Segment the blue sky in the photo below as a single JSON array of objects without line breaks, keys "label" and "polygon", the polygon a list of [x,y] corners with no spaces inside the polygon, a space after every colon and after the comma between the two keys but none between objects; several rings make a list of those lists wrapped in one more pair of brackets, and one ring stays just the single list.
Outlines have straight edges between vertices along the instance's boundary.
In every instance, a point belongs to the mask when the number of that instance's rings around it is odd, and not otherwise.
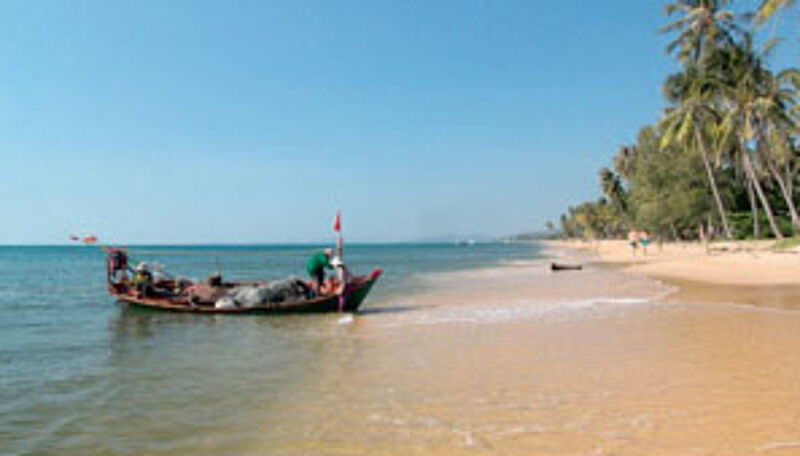
[{"label": "blue sky", "polygon": [[[111,242],[307,242],[328,238],[334,212],[341,208],[346,239],[362,241],[399,241],[446,234],[504,235],[539,229],[571,204],[598,196],[597,172],[620,146],[633,140],[639,127],[656,119],[662,106],[660,84],[675,65],[663,51],[667,39],[656,32],[665,21],[660,1],[623,0],[607,2],[482,1],[171,1],[5,1],[0,4],[0,222],[0,243],[64,243],[70,234],[94,233]],[[797,37],[791,34],[775,61],[793,65],[798,56]],[[793,34],[798,14],[792,11],[782,20]]]}]

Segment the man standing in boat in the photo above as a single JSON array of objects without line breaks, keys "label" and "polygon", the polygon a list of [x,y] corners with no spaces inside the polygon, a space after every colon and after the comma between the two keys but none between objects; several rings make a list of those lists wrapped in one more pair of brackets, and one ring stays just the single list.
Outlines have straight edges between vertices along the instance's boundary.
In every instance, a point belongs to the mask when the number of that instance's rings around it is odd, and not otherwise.
[{"label": "man standing in boat", "polygon": [[313,286],[318,293],[322,288],[325,278],[325,269],[332,269],[331,260],[333,256],[333,249],[327,248],[323,251],[317,253],[310,258],[307,263],[306,268],[307,271],[311,277]]}]

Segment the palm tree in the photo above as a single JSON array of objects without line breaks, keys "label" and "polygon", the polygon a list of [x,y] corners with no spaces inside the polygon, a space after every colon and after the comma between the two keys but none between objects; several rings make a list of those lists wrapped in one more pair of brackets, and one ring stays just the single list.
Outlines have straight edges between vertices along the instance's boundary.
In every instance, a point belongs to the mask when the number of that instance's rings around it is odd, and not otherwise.
[{"label": "palm tree", "polygon": [[665,15],[670,16],[677,15],[681,16],[660,29],[662,33],[678,32],[677,37],[668,44],[667,52],[671,54],[677,51],[677,57],[683,64],[697,63],[712,55],[719,47],[735,43],[736,37],[743,32],[736,22],[739,17],[726,7],[730,4],[732,0],[677,0],[665,6]]},{"label": "palm tree", "polygon": [[[789,111],[797,105],[796,94],[796,82],[800,80],[800,72],[795,69],[787,69],[776,76],[765,70],[762,75],[766,92],[761,94],[754,104],[754,118],[756,125],[755,132],[758,140],[757,149],[762,161],[777,184],[788,208],[794,230],[800,230],[800,220],[794,200],[791,185],[793,176],[791,172],[791,162],[795,159],[792,138],[797,131],[796,124]],[[780,169],[788,170],[784,175]]]},{"label": "palm tree", "polygon": [[716,92],[717,82],[696,65],[690,65],[685,72],[671,77],[665,90],[678,98],[680,103],[668,111],[660,123],[663,133],[660,146],[662,150],[671,147],[676,147],[683,150],[700,154],[726,238],[733,238],[712,165],[709,150],[711,131],[718,124],[720,116],[713,103]]},{"label": "palm tree", "polygon": [[606,197],[618,211],[621,217],[627,218],[627,207],[625,195],[625,190],[622,184],[620,177],[606,167],[603,167],[600,172],[600,180],[603,193]]},{"label": "palm tree", "polygon": [[790,135],[796,130],[788,111],[796,104],[792,90],[786,87],[786,82],[800,77],[794,69],[776,77],[763,65],[763,57],[768,49],[761,52],[755,51],[751,34],[746,34],[740,44],[719,52],[713,64],[721,77],[726,78],[723,87],[726,113],[718,131],[718,137],[724,148],[734,142],[733,150],[738,150],[744,170],[766,214],[775,237],[779,239],[783,237],[777,226],[773,213],[759,179],[757,165],[761,165],[775,179],[788,208],[795,229],[800,228],[800,219],[787,185],[778,169],[778,164],[785,164],[790,155],[791,145]]},{"label": "palm tree", "polygon": [[626,179],[630,178],[634,171],[635,162],[638,152],[636,144],[631,146],[622,146],[615,155],[613,159],[613,165],[614,169],[618,175]]},{"label": "palm tree", "polygon": [[674,107],[667,110],[667,114],[660,124],[662,129],[661,148],[676,147],[700,153],[726,238],[732,236],[712,166],[709,149],[711,130],[719,121],[721,115],[715,110],[716,82],[705,70],[706,62],[716,54],[720,48],[732,46],[743,32],[737,23],[738,17],[728,7],[732,0],[676,0],[665,7],[665,15],[680,16],[659,30],[664,33],[677,32],[677,37],[666,47],[669,54],[676,53],[685,70],[670,77],[664,87],[665,96]]}]

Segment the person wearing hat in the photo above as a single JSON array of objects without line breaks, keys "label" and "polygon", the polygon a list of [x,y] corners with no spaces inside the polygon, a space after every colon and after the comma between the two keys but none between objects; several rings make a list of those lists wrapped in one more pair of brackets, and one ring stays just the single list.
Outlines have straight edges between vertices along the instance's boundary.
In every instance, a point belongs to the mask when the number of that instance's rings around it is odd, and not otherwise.
[{"label": "person wearing hat", "polygon": [[153,276],[145,262],[139,262],[135,268],[132,283],[139,293],[140,297],[146,297],[152,290]]},{"label": "person wearing hat", "polygon": [[327,247],[324,251],[316,253],[308,261],[305,268],[312,279],[312,288],[319,293],[322,289],[325,279],[325,269],[332,269],[332,266],[330,262],[333,256],[333,249]]},{"label": "person wearing hat", "polygon": [[351,274],[340,257],[337,256],[332,259],[331,263],[336,273],[336,284],[333,290],[333,292],[339,296],[340,300],[340,311],[342,310],[348,289],[348,284],[351,278]]}]

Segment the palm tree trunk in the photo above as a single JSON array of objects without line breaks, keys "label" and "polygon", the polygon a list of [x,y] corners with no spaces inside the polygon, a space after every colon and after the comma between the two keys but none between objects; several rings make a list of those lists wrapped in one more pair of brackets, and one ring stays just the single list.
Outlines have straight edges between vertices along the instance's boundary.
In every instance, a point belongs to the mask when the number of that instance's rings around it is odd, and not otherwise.
[{"label": "palm tree trunk", "polygon": [[710,164],[710,160],[708,156],[706,148],[699,130],[696,130],[695,135],[696,139],[701,150],[703,161],[708,177],[719,214],[725,235],[727,239],[732,239],[732,235],[729,227],[727,218],[717,186],[713,171]]},{"label": "palm tree trunk", "polygon": [[747,188],[748,198],[750,203],[753,220],[753,235],[754,239],[758,239],[760,228],[759,230],[758,208],[756,198],[754,192],[752,183],[749,178],[749,174],[747,174],[746,184]]},{"label": "palm tree trunk", "polygon": [[749,151],[743,138],[740,138],[742,150],[743,162],[745,170],[752,183],[766,214],[775,238],[779,240],[785,238],[778,228],[773,213],[755,173]]},{"label": "palm tree trunk", "polygon": [[770,171],[774,178],[777,182],[789,210],[793,228],[794,228],[795,232],[800,228],[800,216],[799,216],[791,195],[785,182],[770,157],[767,156],[763,158],[767,164]]},{"label": "palm tree trunk", "polygon": [[771,174],[777,182],[789,211],[792,223],[793,231],[797,232],[800,227],[800,217],[798,214],[790,189],[784,181],[780,171],[766,147],[766,141],[763,132],[759,132],[758,151],[760,152],[763,159],[766,163]]}]

